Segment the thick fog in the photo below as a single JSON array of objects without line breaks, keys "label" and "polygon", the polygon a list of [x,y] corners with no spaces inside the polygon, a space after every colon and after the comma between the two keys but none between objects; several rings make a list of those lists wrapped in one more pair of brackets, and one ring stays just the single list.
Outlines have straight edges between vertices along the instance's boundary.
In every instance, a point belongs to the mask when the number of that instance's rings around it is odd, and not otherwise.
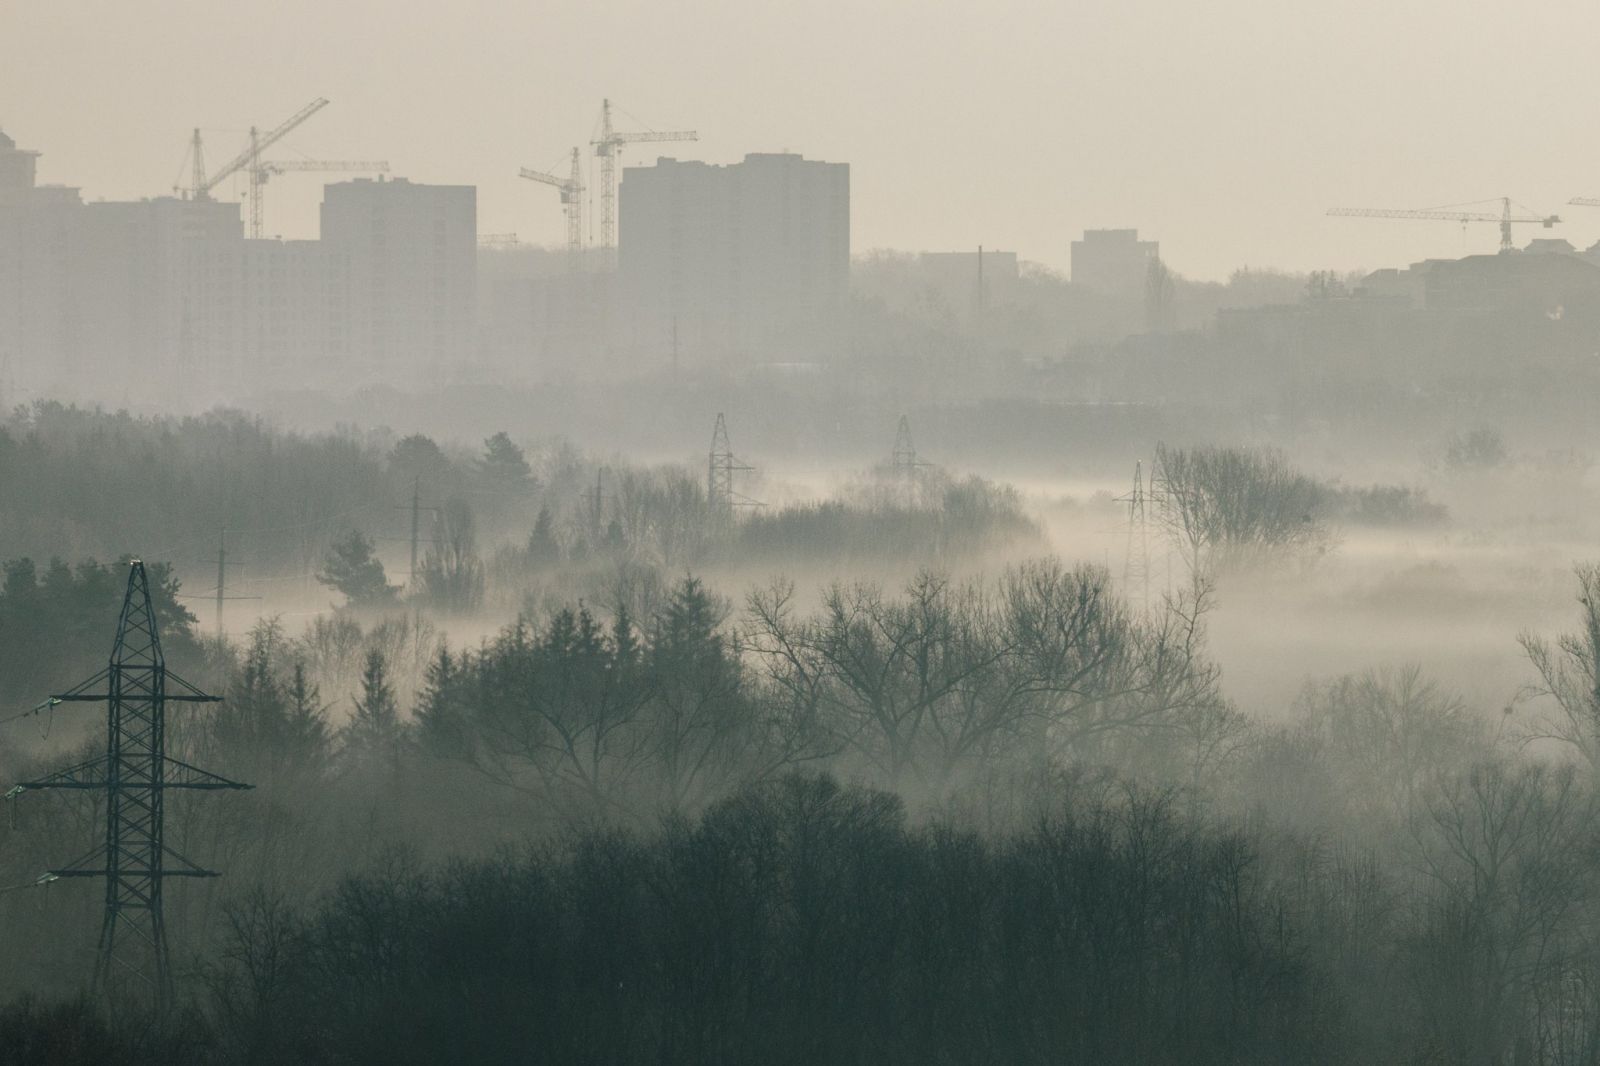
[{"label": "thick fog", "polygon": [[0,1055],[0,1063],[1592,1063],[1600,1043],[1600,429],[1600,187],[1571,131],[1596,13],[1570,4],[1510,15],[1489,5],[998,7],[683,5],[234,9],[167,3],[18,9],[0,16]]}]

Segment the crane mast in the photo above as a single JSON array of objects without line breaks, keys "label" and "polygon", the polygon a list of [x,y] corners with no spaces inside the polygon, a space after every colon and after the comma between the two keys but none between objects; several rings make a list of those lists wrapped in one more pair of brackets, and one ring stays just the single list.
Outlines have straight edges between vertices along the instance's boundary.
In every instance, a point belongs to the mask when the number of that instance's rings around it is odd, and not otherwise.
[{"label": "crane mast", "polygon": [[210,199],[210,190],[234,173],[245,172],[249,178],[250,216],[250,236],[254,239],[262,238],[263,224],[262,188],[270,176],[261,159],[261,154],[330,103],[325,98],[317,98],[274,129],[263,133],[254,125],[249,129],[249,144],[241,153],[210,177],[203,179],[198,129],[194,134],[195,179],[191,197],[198,200]]},{"label": "crane mast", "polygon": [[591,142],[601,163],[601,245],[609,254],[616,246],[616,159],[624,145],[631,143],[694,141],[698,139],[697,131],[643,132],[619,132],[612,127],[610,99],[603,99],[599,138]]},{"label": "crane mast", "polygon": [[577,270],[581,265],[583,240],[582,223],[582,195],[585,189],[581,179],[581,148],[575,147],[571,150],[570,174],[566,179],[553,174],[522,168],[519,174],[522,178],[552,186],[558,189],[567,224],[567,244],[570,268]]},{"label": "crane mast", "polygon": [[204,194],[199,191],[207,187],[206,182],[201,129],[195,128],[192,135],[191,152],[192,171],[191,176],[191,188],[197,198]]}]

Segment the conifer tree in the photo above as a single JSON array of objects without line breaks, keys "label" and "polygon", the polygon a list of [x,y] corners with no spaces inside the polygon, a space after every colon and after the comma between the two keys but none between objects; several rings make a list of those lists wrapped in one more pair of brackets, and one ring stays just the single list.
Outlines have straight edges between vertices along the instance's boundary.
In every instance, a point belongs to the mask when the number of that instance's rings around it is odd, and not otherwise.
[{"label": "conifer tree", "polygon": [[345,596],[349,607],[373,607],[393,603],[399,588],[388,583],[383,565],[375,556],[375,543],[358,530],[352,530],[334,543],[317,579],[322,584],[332,587]]},{"label": "conifer tree", "polygon": [[362,694],[354,700],[354,714],[343,734],[343,748],[347,757],[362,758],[397,757],[404,733],[393,688],[387,676],[387,663],[381,651],[372,648],[366,653],[361,682]]}]

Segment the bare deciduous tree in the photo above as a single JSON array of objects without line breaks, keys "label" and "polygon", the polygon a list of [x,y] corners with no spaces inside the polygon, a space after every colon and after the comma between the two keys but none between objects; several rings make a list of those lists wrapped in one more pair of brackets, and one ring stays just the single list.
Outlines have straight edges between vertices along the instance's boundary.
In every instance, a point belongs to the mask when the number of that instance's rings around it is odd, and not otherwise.
[{"label": "bare deciduous tree", "polygon": [[1155,480],[1160,518],[1198,583],[1240,566],[1319,554],[1332,547],[1333,537],[1324,517],[1328,492],[1321,483],[1293,469],[1282,453],[1272,449],[1209,446],[1176,450],[1160,444],[1157,451]]},{"label": "bare deciduous tree", "polygon": [[426,553],[421,572],[422,586],[429,600],[444,610],[462,612],[473,610],[482,602],[484,593],[484,568],[478,554],[475,521],[470,507],[457,496],[447,501],[438,518],[435,542]]},{"label": "bare deciduous tree", "polygon": [[836,586],[826,591],[818,614],[802,618],[791,607],[792,588],[781,585],[750,598],[751,647],[775,687],[828,741],[895,785],[912,784],[938,792],[986,760],[1047,755],[1066,760],[1085,757],[1114,734],[1172,726],[1177,717],[1216,705],[1215,672],[1204,662],[1198,636],[1203,603],[1175,604],[1151,623],[1136,623],[1111,589],[1105,571],[1091,566],[1071,569],[1052,559],[1017,565],[998,582],[955,585],[941,575],[922,571],[894,598],[873,585]]},{"label": "bare deciduous tree", "polygon": [[1526,632],[1519,638],[1526,655],[1539,674],[1540,683],[1525,690],[1523,696],[1547,696],[1554,699],[1558,713],[1540,719],[1530,732],[1528,739],[1556,739],[1571,746],[1586,759],[1592,768],[1600,769],[1600,565],[1586,564],[1576,567],[1582,628],[1580,632],[1560,635],[1554,643]]},{"label": "bare deciduous tree", "polygon": [[1308,726],[1324,746],[1333,772],[1361,813],[1402,821],[1410,817],[1428,787],[1487,754],[1483,724],[1458,696],[1423,675],[1420,666],[1409,664],[1401,667],[1370,670],[1360,675],[1347,675],[1319,685],[1309,683],[1299,699],[1309,718]]}]

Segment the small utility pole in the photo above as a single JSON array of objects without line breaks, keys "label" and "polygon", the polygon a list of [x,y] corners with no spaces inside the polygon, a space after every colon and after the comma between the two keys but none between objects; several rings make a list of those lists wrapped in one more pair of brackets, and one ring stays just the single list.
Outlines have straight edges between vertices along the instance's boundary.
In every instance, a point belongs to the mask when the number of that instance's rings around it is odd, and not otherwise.
[{"label": "small utility pole", "polygon": [[592,492],[585,492],[582,497],[589,508],[591,529],[592,534],[597,540],[602,532],[603,508],[605,497],[603,490],[603,480],[604,466],[598,466],[596,472],[595,484]]},{"label": "small utility pole", "polygon": [[420,498],[420,477],[415,477],[414,482],[413,494],[411,500],[410,549],[410,575],[408,583],[414,585],[417,570],[418,556],[419,526]]},{"label": "small utility pole", "polygon": [[979,244],[977,252],[977,284],[976,305],[977,315],[981,322],[985,309],[984,258],[984,251],[983,246]]},{"label": "small utility pole", "polygon": [[423,506],[420,502],[420,476],[414,477],[412,496],[408,505],[397,509],[410,510],[410,532],[409,536],[410,564],[408,587],[414,590],[418,573],[420,534],[420,514],[425,511],[433,513],[437,518],[440,508]]},{"label": "small utility pole", "polygon": [[227,561],[226,550],[226,530],[222,528],[219,532],[219,543],[217,563],[217,584],[215,590],[215,616],[216,634],[219,641],[225,637],[224,618],[224,605],[227,600],[261,600],[261,596],[229,596],[226,592]]},{"label": "small utility pole", "polygon": [[215,621],[218,640],[224,636],[224,620],[223,616],[225,595],[226,561],[225,539],[226,533],[225,529],[219,530],[218,569],[215,608]]}]

